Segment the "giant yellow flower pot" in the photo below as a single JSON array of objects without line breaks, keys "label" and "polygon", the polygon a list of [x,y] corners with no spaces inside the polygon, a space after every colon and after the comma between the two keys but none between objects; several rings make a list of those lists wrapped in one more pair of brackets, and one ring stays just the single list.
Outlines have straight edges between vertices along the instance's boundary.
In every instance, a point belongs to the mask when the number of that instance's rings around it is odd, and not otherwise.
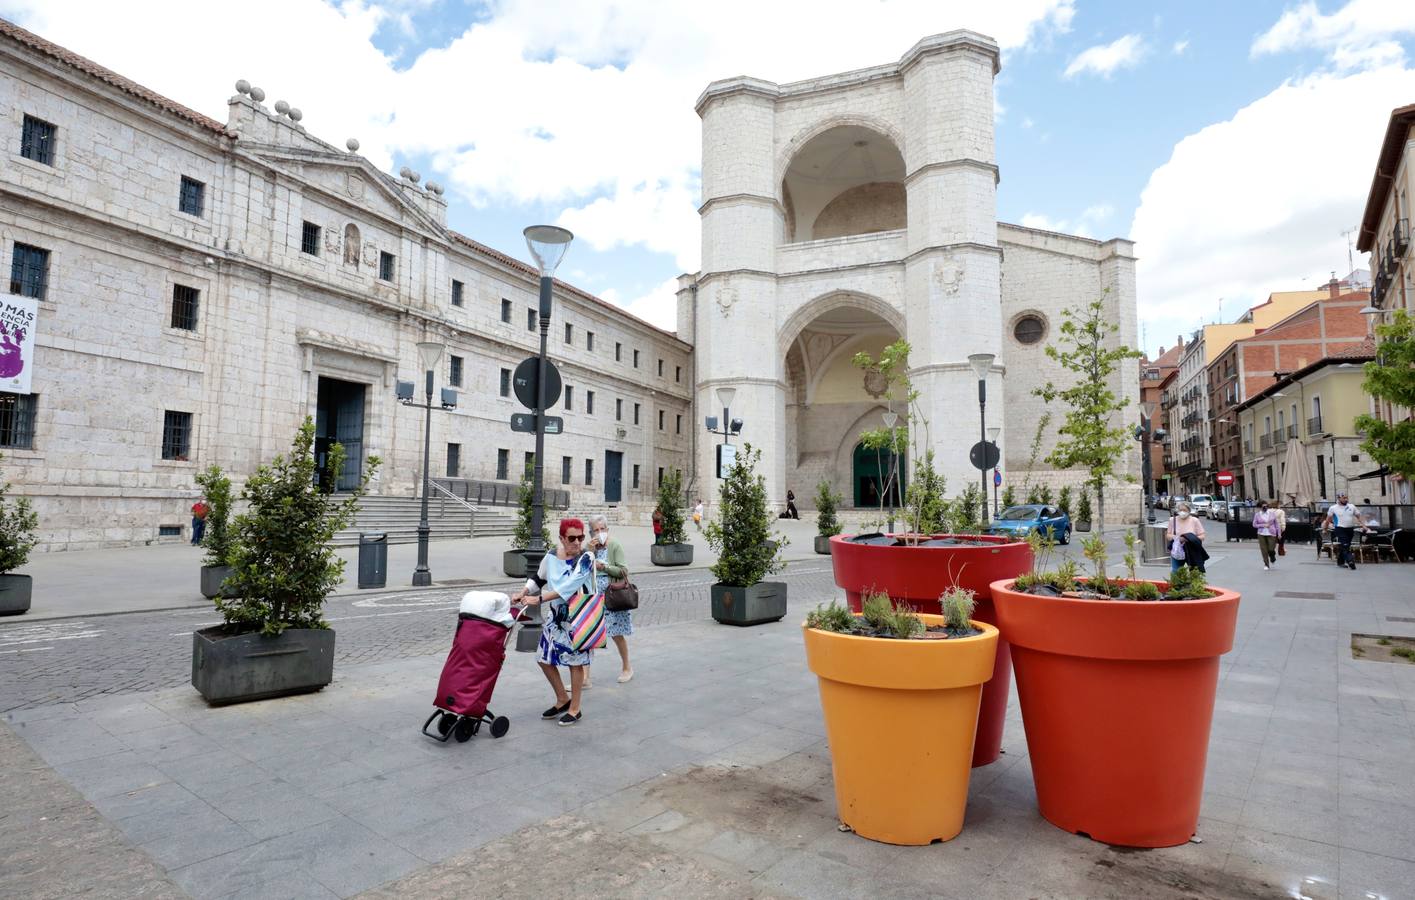
[{"label": "giant yellow flower pot", "polygon": [[[999,632],[993,625],[974,621],[983,634],[950,640],[899,640],[832,633],[804,628],[807,661],[818,680],[831,756],[839,819],[860,836],[891,844],[922,845],[955,837],[962,831],[983,684],[992,677]],[[941,616],[921,615],[927,626],[943,625]]]}]

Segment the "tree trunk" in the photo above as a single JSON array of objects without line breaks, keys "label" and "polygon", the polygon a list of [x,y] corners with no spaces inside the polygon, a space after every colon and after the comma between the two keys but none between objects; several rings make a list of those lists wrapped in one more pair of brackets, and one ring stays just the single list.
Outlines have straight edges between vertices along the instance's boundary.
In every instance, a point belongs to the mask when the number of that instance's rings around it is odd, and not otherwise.
[{"label": "tree trunk", "polygon": [[1104,527],[1104,505],[1103,484],[1096,484],[1096,491],[1097,502],[1096,509],[1096,520],[1093,527],[1097,533],[1103,533]]}]

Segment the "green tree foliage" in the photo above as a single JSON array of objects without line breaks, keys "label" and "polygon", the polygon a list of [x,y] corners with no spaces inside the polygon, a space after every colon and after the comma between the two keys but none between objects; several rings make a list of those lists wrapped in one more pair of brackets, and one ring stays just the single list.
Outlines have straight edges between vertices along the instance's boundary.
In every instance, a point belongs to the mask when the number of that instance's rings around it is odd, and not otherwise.
[{"label": "green tree foliage", "polygon": [[233,541],[230,529],[230,518],[232,503],[231,480],[218,465],[213,465],[196,477],[195,481],[203,490],[203,494],[208,510],[204,535],[201,544],[206,552],[203,562],[203,566],[214,567],[229,565]]},{"label": "green tree foliage", "polygon": [[982,521],[981,516],[986,500],[979,485],[970,481],[960,496],[954,499],[950,505],[950,530],[957,534],[971,534],[980,532]]},{"label": "green tree foliage", "polygon": [[1071,504],[1072,488],[1068,485],[1062,487],[1059,492],[1057,505],[1060,510],[1070,515],[1071,509]]},{"label": "green tree foliage", "polygon": [[684,508],[685,499],[683,494],[681,469],[667,469],[658,488],[658,508],[661,514],[662,531],[661,536],[661,543],[669,545],[686,543]]},{"label": "green tree foliage", "polygon": [[[380,462],[377,456],[369,456],[357,491],[342,501],[320,490],[315,481],[317,468],[313,452],[314,424],[308,416],[298,431],[288,455],[277,455],[270,464],[261,466],[248,478],[241,495],[249,510],[236,518],[230,560],[234,570],[228,582],[239,598],[215,600],[228,629],[275,635],[288,628],[326,628],[321,612],[326,597],[341,581],[345,561],[338,557],[330,541],[353,520],[357,501]],[[346,456],[343,446],[337,443],[331,446],[327,460],[330,471],[339,472]]]},{"label": "green tree foliage", "polygon": [[[518,508],[516,520],[510,540],[512,550],[519,550],[531,547],[534,498],[533,470],[528,466],[517,489]],[[549,516],[543,515],[541,533],[543,546],[548,549],[552,548],[550,532],[546,525]]]},{"label": "green tree foliage", "polygon": [[[866,430],[860,434],[860,442],[867,449],[874,450],[883,470],[885,461],[889,462],[885,480],[880,491],[880,509],[882,513],[891,490],[900,487],[898,459],[908,453],[910,424],[917,424],[924,429],[922,444],[928,447],[927,422],[918,403],[919,395],[908,377],[910,345],[905,339],[899,339],[882,349],[878,359],[861,350],[852,357],[852,364],[865,372],[883,378],[885,395],[891,410],[900,415],[894,427]],[[903,408],[894,409],[896,404]]]},{"label": "green tree foliage", "polygon": [[1084,489],[1081,492],[1077,507],[1076,521],[1090,523],[1092,515],[1092,508],[1089,491]]},{"label": "green tree foliage", "polygon": [[1059,431],[1061,438],[1046,461],[1059,468],[1079,467],[1086,471],[1086,483],[1097,493],[1097,529],[1104,526],[1104,488],[1132,441],[1127,429],[1113,424],[1113,415],[1126,409],[1130,400],[1118,398],[1108,385],[1110,377],[1122,362],[1141,357],[1140,353],[1132,348],[1113,345],[1112,337],[1120,329],[1107,318],[1103,296],[1088,304],[1083,311],[1066,310],[1063,314],[1060,345],[1047,345],[1045,353],[1076,378],[1070,387],[1059,387],[1050,381],[1033,392],[1048,403],[1060,402],[1067,409],[1065,421]]},{"label": "green tree foliage", "polygon": [[838,507],[843,498],[840,494],[833,491],[828,480],[823,479],[818,483],[815,498],[818,534],[823,537],[830,537],[841,533],[843,527],[838,518],[837,513]]},{"label": "green tree foliage", "polygon": [[1016,505],[1016,493],[1015,486],[1009,483],[1003,489],[1001,495],[1001,508],[1006,509],[1012,506]]},{"label": "green tree foliage", "polygon": [[[1365,365],[1364,389],[1369,395],[1407,409],[1415,406],[1415,321],[1404,309],[1396,310],[1392,323],[1376,327],[1379,351],[1378,359]],[[1356,428],[1366,434],[1361,446],[1375,461],[1407,479],[1415,479],[1415,419],[1408,418],[1400,422],[1388,423],[1375,416],[1363,413],[1355,421]]]},{"label": "green tree foliage", "polygon": [[748,443],[743,446],[723,480],[717,507],[718,519],[709,522],[705,530],[708,544],[718,557],[711,570],[719,583],[745,587],[759,582],[767,575],[780,571],[784,564],[780,554],[787,540],[771,531],[773,520],[769,514],[764,478],[755,471],[761,453]]},{"label": "green tree foliage", "polygon": [[908,530],[914,534],[935,534],[950,531],[950,506],[944,495],[947,479],[935,469],[933,450],[928,450],[914,465],[915,470],[905,496],[905,514]]},{"label": "green tree foliage", "polygon": [[37,543],[36,534],[38,518],[28,497],[21,497],[11,500],[8,495],[11,486],[8,481],[0,481],[0,574],[8,573],[25,565],[33,548]]}]

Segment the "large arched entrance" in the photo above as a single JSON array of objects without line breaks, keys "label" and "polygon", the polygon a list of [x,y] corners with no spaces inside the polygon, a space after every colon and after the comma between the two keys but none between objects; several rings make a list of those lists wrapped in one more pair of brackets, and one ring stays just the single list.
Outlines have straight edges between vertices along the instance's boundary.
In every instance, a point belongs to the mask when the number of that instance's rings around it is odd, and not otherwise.
[{"label": "large arched entrance", "polygon": [[792,158],[783,178],[781,199],[785,214],[785,242],[792,243],[904,229],[907,225],[904,158],[894,141],[880,132],[856,123],[832,127],[810,138]]}]

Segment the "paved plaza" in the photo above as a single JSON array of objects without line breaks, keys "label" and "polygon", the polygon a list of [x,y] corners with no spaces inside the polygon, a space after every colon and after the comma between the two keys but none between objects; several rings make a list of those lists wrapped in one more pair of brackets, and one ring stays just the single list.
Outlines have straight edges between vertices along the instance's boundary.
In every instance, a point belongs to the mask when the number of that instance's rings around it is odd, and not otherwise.
[{"label": "paved plaza", "polygon": [[[1227,897],[1396,898],[1415,894],[1415,666],[1352,659],[1351,633],[1415,635],[1415,567],[1388,563],[1341,571],[1297,545],[1272,574],[1261,571],[1254,546],[1213,541],[1212,581],[1243,592],[1235,650],[1224,658],[1197,843],[1151,852],[1109,847],[1056,829],[1037,815],[1023,731],[1013,697],[1000,761],[974,772],[964,832],[952,842],[921,848],[888,847],[839,831],[815,680],[806,668],[799,624],[808,608],[836,595],[828,558],[798,558],[785,571],[792,607],[784,622],[746,630],[716,625],[707,616],[710,573],[702,569],[642,572],[644,604],[636,619],[634,681],[618,685],[614,651],[599,653],[581,725],[567,729],[538,721],[550,692],[527,654],[509,656],[492,707],[514,723],[507,737],[438,745],[419,734],[453,630],[458,587],[336,597],[327,613],[338,633],[335,683],[318,694],[221,708],[208,708],[188,684],[191,629],[212,620],[210,610],[184,609],[0,624],[0,652],[0,667],[0,861],[0,896],[35,897],[663,896],[706,897]],[[887,760],[904,778],[921,757],[902,747]]]}]

